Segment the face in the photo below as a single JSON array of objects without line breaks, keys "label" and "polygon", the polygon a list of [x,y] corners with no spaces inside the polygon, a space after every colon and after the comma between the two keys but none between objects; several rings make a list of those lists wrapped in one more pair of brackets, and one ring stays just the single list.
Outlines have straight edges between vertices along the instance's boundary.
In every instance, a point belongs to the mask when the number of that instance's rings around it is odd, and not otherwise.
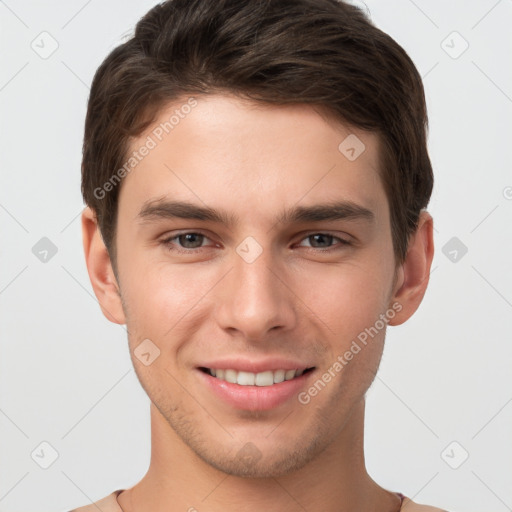
[{"label": "face", "polygon": [[125,178],[120,192],[117,229],[118,281],[133,363],[142,386],[167,423],[200,458],[228,474],[249,476],[276,476],[303,467],[339,436],[356,404],[360,404],[377,371],[383,347],[386,320],[398,306],[393,304],[395,267],[387,199],[378,172],[378,136],[327,121],[312,106],[261,106],[228,96],[199,97],[167,134],[161,127],[181,105],[175,103],[130,147],[133,152],[152,139],[155,144]]}]

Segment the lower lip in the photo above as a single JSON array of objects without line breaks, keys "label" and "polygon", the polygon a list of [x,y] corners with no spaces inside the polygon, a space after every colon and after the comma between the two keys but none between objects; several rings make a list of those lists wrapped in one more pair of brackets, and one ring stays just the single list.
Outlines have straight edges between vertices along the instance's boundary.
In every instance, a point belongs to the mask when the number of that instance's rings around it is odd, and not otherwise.
[{"label": "lower lip", "polygon": [[299,377],[269,386],[246,386],[232,383],[216,378],[201,370],[197,369],[205,384],[219,397],[232,406],[241,409],[254,411],[259,410],[267,410],[275,408],[284,403],[294,396],[297,395],[304,386],[306,381],[315,370],[311,370]]}]

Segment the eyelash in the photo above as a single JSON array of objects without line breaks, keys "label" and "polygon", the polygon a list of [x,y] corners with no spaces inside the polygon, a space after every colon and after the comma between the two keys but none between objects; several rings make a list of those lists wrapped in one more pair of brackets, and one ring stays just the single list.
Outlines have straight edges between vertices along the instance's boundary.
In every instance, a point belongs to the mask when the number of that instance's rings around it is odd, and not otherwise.
[{"label": "eyelash", "polygon": [[[199,231],[186,231],[174,235],[165,239],[160,242],[170,251],[182,254],[192,254],[196,253],[200,250],[206,248],[201,246],[201,247],[190,249],[180,249],[173,246],[172,242],[182,236],[191,234],[203,236],[206,239],[210,239],[207,235]],[[331,233],[327,232],[312,232],[305,235],[300,241],[304,240],[315,235],[322,235],[331,237],[335,240],[337,240],[341,243],[337,246],[326,248],[305,247],[315,252],[328,253],[341,249],[345,246],[350,246],[352,243]]]}]

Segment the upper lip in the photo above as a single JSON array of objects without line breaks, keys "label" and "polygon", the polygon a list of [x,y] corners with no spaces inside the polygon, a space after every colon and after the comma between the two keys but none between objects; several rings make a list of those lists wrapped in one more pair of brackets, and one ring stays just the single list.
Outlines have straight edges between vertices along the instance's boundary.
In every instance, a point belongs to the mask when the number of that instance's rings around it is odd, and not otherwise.
[{"label": "upper lip", "polygon": [[281,369],[288,370],[305,370],[314,366],[311,364],[305,364],[304,362],[281,358],[270,358],[258,360],[249,360],[248,358],[230,358],[213,360],[199,364],[198,367],[214,369],[233,369],[239,371],[244,371],[254,373],[258,373],[266,371],[273,371]]}]

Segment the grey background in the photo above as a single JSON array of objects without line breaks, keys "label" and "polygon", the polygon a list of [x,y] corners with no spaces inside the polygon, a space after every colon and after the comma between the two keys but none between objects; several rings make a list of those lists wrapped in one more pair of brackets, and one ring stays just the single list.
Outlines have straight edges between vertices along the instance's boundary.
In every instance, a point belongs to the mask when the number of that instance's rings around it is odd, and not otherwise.
[{"label": "grey background", "polygon": [[[35,2],[0,1],[1,66],[0,71],[0,230],[0,511],[57,511],[83,505],[138,482],[149,465],[149,402],[132,369],[124,327],[109,323],[102,314],[90,286],[83,256],[79,217],[83,207],[80,191],[81,144],[89,83],[98,65],[155,1],[87,0]],[[366,2],[374,23],[398,41],[412,57],[424,79],[430,118],[429,147],[437,181],[429,210],[434,215],[436,252],[429,290],[420,309],[406,325],[389,329],[381,370],[367,396],[366,456],[369,472],[383,487],[402,492],[417,501],[461,512],[512,510],[512,375],[512,272],[512,182],[511,161],[512,71],[511,0],[453,1],[374,0]],[[40,466],[51,462],[52,449],[59,455],[46,470]]]}]

